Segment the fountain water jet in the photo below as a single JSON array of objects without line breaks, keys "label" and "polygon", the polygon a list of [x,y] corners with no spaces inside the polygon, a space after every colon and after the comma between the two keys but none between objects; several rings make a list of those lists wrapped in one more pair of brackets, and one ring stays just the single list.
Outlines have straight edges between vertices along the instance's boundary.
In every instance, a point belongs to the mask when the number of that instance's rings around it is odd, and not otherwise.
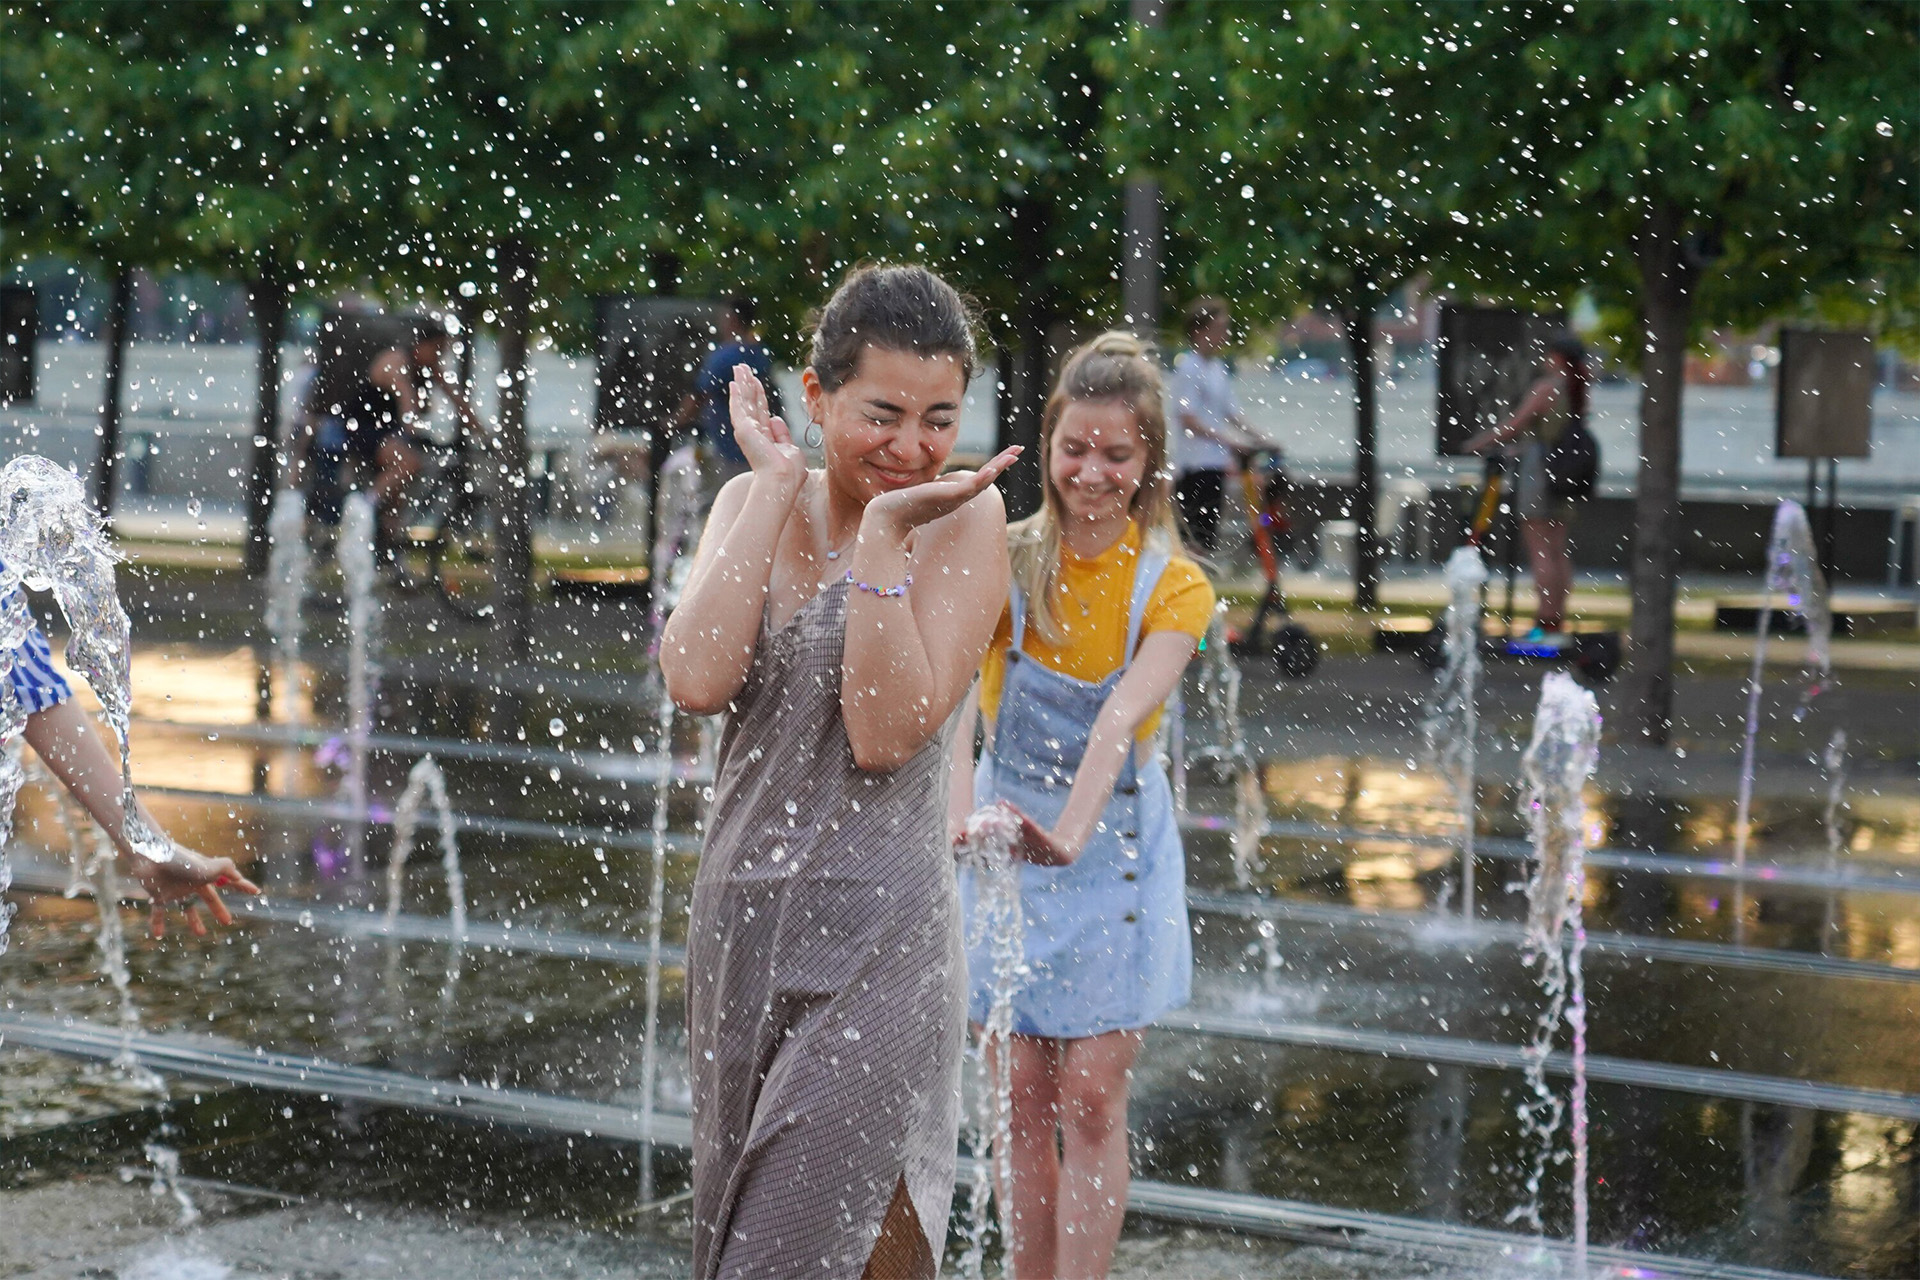
[{"label": "fountain water jet", "polygon": [[358,874],[365,839],[368,796],[367,765],[374,707],[374,684],[376,679],[377,617],[374,598],[376,509],[371,495],[359,492],[347,496],[336,550],[347,594],[349,631],[347,754],[340,792],[356,818],[349,823],[348,864],[353,874]]},{"label": "fountain water jet", "polygon": [[298,490],[284,489],[276,494],[269,522],[270,551],[265,618],[282,676],[290,723],[298,725],[304,721],[304,706],[297,687],[301,632],[301,606],[307,592],[310,569],[310,556],[306,537],[304,496]]},{"label": "fountain water jet", "polygon": [[1477,805],[1477,702],[1482,670],[1480,653],[1481,599],[1488,572],[1477,548],[1463,545],[1452,552],[1444,570],[1450,598],[1445,619],[1445,664],[1428,699],[1422,727],[1426,758],[1437,766],[1455,796],[1460,832],[1460,915],[1471,920],[1475,910],[1474,847]]},{"label": "fountain water jet", "polygon": [[423,804],[430,799],[434,807],[453,934],[456,948],[465,940],[467,928],[464,878],[457,838],[443,773],[431,753],[418,760],[409,771],[407,783],[394,807],[394,836],[387,869],[385,922],[390,928],[399,914],[405,869],[411,853]]},{"label": "fountain water jet", "polygon": [[[1766,656],[1776,593],[1803,618],[1808,639],[1807,669],[1811,678],[1793,715],[1796,721],[1803,719],[1814,697],[1822,690],[1832,667],[1830,655],[1832,619],[1827,586],[1820,570],[1813,536],[1805,509],[1796,501],[1784,500],[1777,506],[1768,547],[1766,571],[1750,676],[1734,827],[1734,864],[1744,872],[1748,850],[1756,748]],[[1734,884],[1733,919],[1736,944],[1745,942],[1746,891],[1743,880]]]},{"label": "fountain water jet", "polygon": [[[66,663],[83,675],[94,692],[120,749],[123,783],[123,836],[137,853],[159,863],[173,860],[173,842],[149,827],[134,800],[130,764],[130,621],[117,596],[114,565],[117,559],[78,479],[68,470],[39,455],[23,455],[0,468],[0,578],[0,591],[6,595],[0,641],[7,646],[6,667],[32,621],[19,585],[52,592],[70,628]],[[0,835],[10,835],[12,806],[20,781],[17,768],[0,767]],[[24,729],[24,717],[14,709],[0,721],[0,739],[10,740]],[[12,705],[10,688],[3,696]]]},{"label": "fountain water jet", "polygon": [[[1598,760],[1600,720],[1594,695],[1563,671],[1545,676],[1531,740],[1521,762],[1528,792],[1521,814],[1528,820],[1537,860],[1526,889],[1529,907],[1524,954],[1528,964],[1537,966],[1546,1004],[1537,1020],[1534,1038],[1523,1050],[1528,1097],[1519,1110],[1522,1131],[1537,1142],[1526,1185],[1529,1200],[1506,1215],[1509,1222],[1523,1221],[1536,1232],[1545,1230],[1540,1213],[1541,1186],[1560,1123],[1571,1112],[1575,1275],[1587,1276],[1588,1152],[1583,896],[1586,839],[1583,793]],[[1569,1099],[1563,1103],[1546,1084],[1546,1063],[1563,1016],[1572,1034],[1573,1083]]]},{"label": "fountain water jet", "polygon": [[[1828,784],[1823,816],[1825,843],[1824,870],[1831,876],[1836,875],[1844,845],[1842,814],[1846,804],[1848,738],[1845,729],[1835,729],[1822,756],[1822,768]],[[1821,941],[1821,953],[1826,954],[1831,947],[1837,926],[1837,894],[1830,889],[1826,895]]]},{"label": "fountain water jet", "polygon": [[985,943],[991,956],[992,986],[987,1015],[972,1053],[976,1072],[975,1106],[970,1143],[975,1167],[961,1275],[977,1280],[983,1275],[988,1204],[995,1182],[1000,1186],[1001,1229],[1005,1247],[1004,1277],[1013,1280],[1013,1222],[1008,1202],[1011,1179],[1011,1119],[1012,1097],[1010,1041],[1013,1022],[1013,1001],[1026,971],[1019,871],[1012,852],[1020,831],[1020,819],[1006,804],[994,804],[973,813],[966,822],[963,843],[965,862],[972,872],[976,898],[965,941],[969,953]]},{"label": "fountain water jet", "polygon": [[640,1192],[643,1206],[657,1202],[653,1161],[658,1065],[657,1043],[662,966],[662,933],[664,916],[665,870],[668,840],[668,808],[673,778],[672,738],[677,709],[657,674],[656,728],[659,769],[655,780],[650,829],[651,834],[649,892],[646,924],[647,952],[641,1074],[643,1145],[641,1155]]}]

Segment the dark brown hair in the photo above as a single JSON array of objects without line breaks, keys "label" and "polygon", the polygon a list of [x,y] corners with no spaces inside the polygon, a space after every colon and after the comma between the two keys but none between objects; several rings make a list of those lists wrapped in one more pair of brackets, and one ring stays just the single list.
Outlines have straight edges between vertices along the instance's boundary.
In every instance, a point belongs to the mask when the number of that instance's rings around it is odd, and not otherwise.
[{"label": "dark brown hair", "polygon": [[836,391],[856,374],[861,353],[867,345],[926,356],[951,355],[961,362],[966,380],[970,382],[977,369],[974,306],[943,279],[918,265],[863,264],[852,269],[823,308],[814,314],[810,364],[825,391]]},{"label": "dark brown hair", "polygon": [[1229,305],[1225,299],[1215,296],[1203,296],[1193,301],[1188,307],[1185,314],[1185,333],[1190,342],[1210,323],[1229,312]]}]

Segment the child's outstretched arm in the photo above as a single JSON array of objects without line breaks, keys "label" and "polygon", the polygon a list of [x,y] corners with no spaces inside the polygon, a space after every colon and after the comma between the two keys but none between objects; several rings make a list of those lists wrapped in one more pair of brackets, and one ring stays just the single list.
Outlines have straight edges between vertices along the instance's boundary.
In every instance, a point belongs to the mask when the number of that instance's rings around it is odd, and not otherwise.
[{"label": "child's outstretched arm", "polygon": [[[174,844],[172,861],[159,863],[136,852],[125,838],[121,767],[116,755],[109,750],[84,712],[68,699],[29,716],[24,737],[58,779],[107,834],[127,862],[129,873],[147,892],[150,903],[150,928],[154,938],[164,936],[167,905],[185,899],[184,913],[191,932],[204,936],[208,929],[195,910],[197,897],[219,924],[230,925],[233,918],[217,890],[227,886],[249,894],[260,893],[229,858],[211,858]],[[160,829],[141,805],[141,815],[153,830]]]},{"label": "child's outstretched arm", "polygon": [[1198,646],[1193,635],[1170,630],[1153,633],[1142,640],[1136,655],[1102,707],[1062,812],[1050,831],[1042,832],[1029,820],[1025,825],[1026,859],[1045,865],[1060,865],[1076,859],[1094,833],[1142,724],[1173,694]]}]

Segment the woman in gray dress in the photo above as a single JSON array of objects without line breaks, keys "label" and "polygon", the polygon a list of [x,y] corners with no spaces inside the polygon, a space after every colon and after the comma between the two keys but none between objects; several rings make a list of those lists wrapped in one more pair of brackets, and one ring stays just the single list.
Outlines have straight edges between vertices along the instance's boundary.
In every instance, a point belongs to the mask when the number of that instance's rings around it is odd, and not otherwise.
[{"label": "woman in gray dress", "polygon": [[943,474],[975,361],[970,311],[952,288],[921,267],[863,267],[849,276],[820,314],[802,386],[825,466],[812,471],[750,371],[737,368],[730,394],[735,437],[753,469],[720,492],[661,647],[662,671],[676,705],[695,714],[727,713],[709,824],[693,897],[687,972],[694,1106],[694,1274],[698,1277],[922,1277],[936,1274],[954,1182],[966,978],[952,856],[945,835],[946,732],[985,651],[1007,589],[1003,506],[991,483],[1018,455],[1008,449],[978,471]]}]

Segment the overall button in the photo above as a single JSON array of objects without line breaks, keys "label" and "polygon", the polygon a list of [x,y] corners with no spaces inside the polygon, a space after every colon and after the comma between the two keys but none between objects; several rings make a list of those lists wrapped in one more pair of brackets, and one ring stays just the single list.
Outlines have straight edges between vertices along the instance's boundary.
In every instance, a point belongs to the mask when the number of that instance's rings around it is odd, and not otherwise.
[{"label": "overall button", "polygon": [[1131,924],[1137,922],[1137,914],[1130,912],[1124,916],[1124,922]]},{"label": "overall button", "polygon": [[1129,871],[1123,874],[1123,879],[1128,882],[1134,882],[1137,878],[1136,873]]}]

